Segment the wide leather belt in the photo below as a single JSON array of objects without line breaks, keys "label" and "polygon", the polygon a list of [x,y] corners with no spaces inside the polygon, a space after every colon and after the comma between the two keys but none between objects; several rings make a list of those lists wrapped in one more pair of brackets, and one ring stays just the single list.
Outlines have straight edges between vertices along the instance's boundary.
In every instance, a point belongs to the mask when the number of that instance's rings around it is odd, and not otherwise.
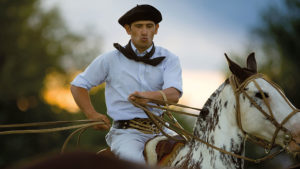
[{"label": "wide leather belt", "polygon": [[159,128],[148,118],[134,118],[136,119],[128,120],[122,120],[114,121],[113,123],[113,127],[117,129],[136,129],[143,133],[148,134],[159,134],[160,132]]}]

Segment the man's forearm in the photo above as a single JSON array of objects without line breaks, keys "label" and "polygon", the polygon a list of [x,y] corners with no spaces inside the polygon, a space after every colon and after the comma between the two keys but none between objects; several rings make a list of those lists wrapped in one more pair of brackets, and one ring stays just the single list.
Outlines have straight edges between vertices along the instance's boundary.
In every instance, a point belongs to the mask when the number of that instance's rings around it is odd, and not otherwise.
[{"label": "man's forearm", "polygon": [[99,113],[95,110],[91,102],[88,91],[86,89],[79,87],[73,86],[72,84],[71,88],[71,92],[73,96],[75,101],[77,104],[87,117],[88,119],[95,120],[101,120],[105,123],[94,126],[95,129],[106,130],[108,130],[110,127],[110,122],[107,116]]},{"label": "man's forearm", "polygon": [[[162,94],[158,91],[147,91],[145,92],[136,92],[132,93],[129,97],[129,99],[142,103],[146,103],[151,102],[159,104],[164,104],[164,100]],[[180,95],[181,93],[176,89],[171,87],[163,90],[162,91],[166,96],[168,101],[171,102],[176,103],[179,101]],[[139,96],[141,97],[138,97]]]},{"label": "man's forearm", "polygon": [[92,116],[96,111],[91,103],[88,91],[85,89],[80,87],[74,86],[72,84],[71,88],[71,92],[73,96],[76,103],[79,107],[85,114],[88,117]]},{"label": "man's forearm", "polygon": [[[165,94],[165,95],[167,99],[167,101],[174,103],[177,103],[179,101],[180,93],[177,89],[173,88],[168,88],[161,91]],[[164,99],[162,93],[158,91],[152,91],[154,92],[150,92],[149,97],[150,98],[156,100],[158,100],[158,102],[154,101],[156,103],[163,104]]]},{"label": "man's forearm", "polygon": [[179,100],[181,93],[176,89],[172,87],[170,88],[169,88],[162,90],[166,96],[168,101],[172,102],[173,103],[177,103]]}]

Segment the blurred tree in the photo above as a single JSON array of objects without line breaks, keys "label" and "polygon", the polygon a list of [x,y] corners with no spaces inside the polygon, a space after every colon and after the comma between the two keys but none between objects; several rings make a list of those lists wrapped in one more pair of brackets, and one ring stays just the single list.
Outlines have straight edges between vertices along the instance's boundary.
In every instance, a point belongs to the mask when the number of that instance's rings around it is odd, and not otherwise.
[{"label": "blurred tree", "polygon": [[[254,35],[259,41],[263,49],[263,63],[259,67],[261,72],[265,73],[267,75],[275,82],[282,87],[290,101],[297,107],[300,108],[300,81],[299,77],[300,69],[299,65],[300,61],[300,0],[283,0],[279,6],[272,6],[262,14],[263,24],[254,29]],[[283,154],[272,160],[269,160],[261,164],[246,163],[246,168],[274,168],[278,169],[287,168],[293,163],[293,159],[288,154]],[[264,150],[259,147],[249,144],[247,146],[247,156],[260,157],[264,155]]]},{"label": "blurred tree", "polygon": [[[45,85],[44,80],[46,75],[52,72],[60,72],[68,80],[68,75],[66,70],[75,70],[88,62],[83,62],[84,59],[91,60],[91,56],[96,56],[99,52],[99,44],[98,39],[92,39],[94,43],[87,43],[90,39],[71,32],[66,26],[60,16],[59,11],[55,8],[48,11],[43,11],[38,0],[21,1],[17,0],[0,0],[0,97],[0,124],[4,124],[45,121],[52,121],[66,119],[70,120],[75,119],[84,118],[82,114],[72,115],[63,110],[58,110],[62,113],[53,113],[53,111],[61,108],[48,105],[44,100],[41,91]],[[37,156],[46,152],[53,152],[60,148],[64,140],[69,132],[59,132],[61,133],[41,134],[16,135],[0,136],[0,169],[22,159],[33,156]],[[90,147],[102,145],[104,141],[103,137],[104,133],[99,133],[86,136],[92,140]],[[98,108],[99,113],[105,111],[104,97],[100,97],[97,102],[104,106]],[[103,96],[103,88],[98,94]],[[66,80],[63,84],[67,85],[70,81]],[[97,44],[97,46],[92,46],[89,44]]]},{"label": "blurred tree", "polygon": [[300,81],[299,76],[300,68],[298,64],[300,63],[300,0],[284,0],[284,5],[279,8],[273,7],[266,11],[263,15],[263,25],[255,30],[256,35],[262,42],[263,50],[265,54],[265,64],[262,66],[261,71],[264,72],[270,76],[272,80],[273,80],[282,87],[288,97],[291,101],[296,107],[300,107]]}]

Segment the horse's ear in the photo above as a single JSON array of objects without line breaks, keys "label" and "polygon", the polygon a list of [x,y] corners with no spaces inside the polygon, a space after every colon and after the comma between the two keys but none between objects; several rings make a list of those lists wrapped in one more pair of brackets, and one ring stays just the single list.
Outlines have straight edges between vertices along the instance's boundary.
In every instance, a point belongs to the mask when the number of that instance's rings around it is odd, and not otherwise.
[{"label": "horse's ear", "polygon": [[257,73],[257,65],[255,57],[255,53],[253,52],[254,53],[250,53],[247,59],[247,68],[254,73]]},{"label": "horse's ear", "polygon": [[228,57],[226,53],[225,52],[225,56],[228,62],[229,68],[232,73],[238,78],[240,82],[242,82],[249,77],[249,73],[244,69],[234,62]]},{"label": "horse's ear", "polygon": [[225,52],[225,56],[227,60],[229,67],[229,68],[234,75],[236,75],[240,74],[241,71],[242,73],[243,69],[229,58]]}]

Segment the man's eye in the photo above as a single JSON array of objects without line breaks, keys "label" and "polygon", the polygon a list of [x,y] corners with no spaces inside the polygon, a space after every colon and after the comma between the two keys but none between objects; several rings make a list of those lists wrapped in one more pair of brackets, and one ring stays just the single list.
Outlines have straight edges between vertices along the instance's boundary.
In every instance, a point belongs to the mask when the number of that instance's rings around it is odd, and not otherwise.
[{"label": "man's eye", "polygon": [[[255,97],[257,97],[261,99],[263,99],[263,97],[261,93],[259,92],[258,91],[255,95]],[[264,92],[263,95],[264,93],[265,98],[269,98],[269,94]]]},{"label": "man's eye", "polygon": [[152,25],[147,25],[147,28],[152,28],[154,26]]}]

